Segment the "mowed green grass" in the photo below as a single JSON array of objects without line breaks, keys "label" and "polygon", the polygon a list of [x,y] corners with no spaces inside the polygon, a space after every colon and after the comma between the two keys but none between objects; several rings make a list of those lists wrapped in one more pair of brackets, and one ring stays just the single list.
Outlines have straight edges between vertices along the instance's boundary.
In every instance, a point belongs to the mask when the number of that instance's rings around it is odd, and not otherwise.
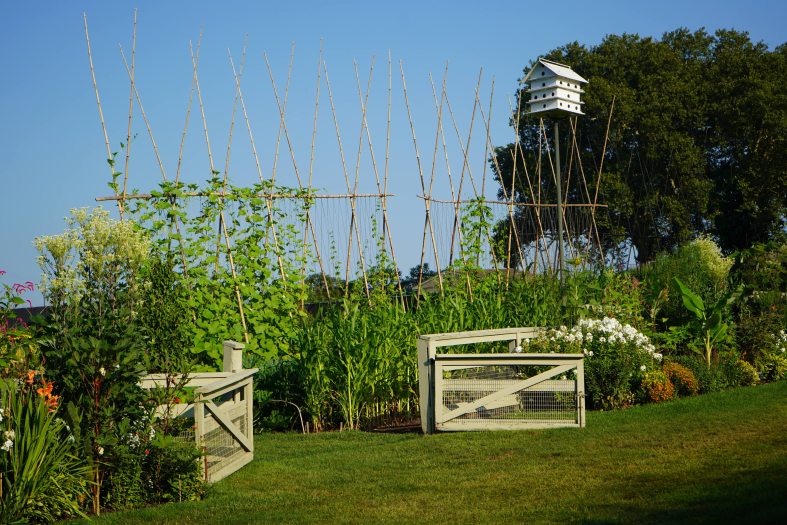
[{"label": "mowed green grass", "polygon": [[255,462],[212,487],[206,500],[104,515],[93,523],[143,524],[336,523],[620,523],[787,523],[787,381],[615,412],[587,414],[587,428],[538,431],[454,433],[433,435],[348,432],[305,435],[271,434],[256,436]]}]

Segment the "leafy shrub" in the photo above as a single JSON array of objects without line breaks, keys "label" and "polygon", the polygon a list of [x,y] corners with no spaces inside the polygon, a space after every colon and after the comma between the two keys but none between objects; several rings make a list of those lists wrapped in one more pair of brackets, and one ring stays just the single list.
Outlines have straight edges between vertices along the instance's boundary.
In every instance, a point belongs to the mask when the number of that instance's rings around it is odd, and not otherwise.
[{"label": "leafy shrub", "polygon": [[762,358],[759,364],[760,366],[760,375],[763,381],[777,381],[783,379],[787,376],[787,358],[786,356],[773,353],[774,354],[768,354]]},{"label": "leafy shrub", "polygon": [[585,378],[587,391],[592,407],[606,409],[625,407],[633,404],[635,387],[640,383],[645,372],[653,369],[662,358],[648,338],[629,325],[623,325],[616,319],[607,317],[599,320],[582,319],[571,330],[565,327],[547,332],[542,336],[531,342],[527,343],[528,351],[544,352],[585,353]]},{"label": "leafy shrub", "polygon": [[667,374],[662,371],[656,370],[646,371],[643,377],[640,387],[647,401],[658,403],[671,400],[676,396],[676,389]]},{"label": "leafy shrub", "polygon": [[206,486],[202,479],[202,474],[200,463],[201,453],[192,443],[188,443],[173,436],[160,433],[146,445],[142,463],[142,479],[147,495],[147,502],[152,503],[158,503],[174,501],[178,502],[198,500],[205,494]]},{"label": "leafy shrub", "polygon": [[692,371],[685,366],[675,362],[665,362],[662,369],[671,383],[675,386],[676,394],[680,396],[689,396],[696,395],[699,390],[699,385],[696,377]]},{"label": "leafy shrub", "polygon": [[2,443],[0,447],[0,523],[28,522],[50,522],[73,516],[84,516],[79,507],[79,500],[87,495],[87,481],[90,470],[85,461],[77,456],[71,432],[63,420],[57,417],[59,398],[52,393],[52,384],[34,371],[30,371],[24,380],[7,380],[0,384],[0,427]]},{"label": "leafy shrub", "polygon": [[730,372],[733,377],[731,382],[736,386],[752,386],[758,384],[760,380],[758,373],[755,367],[749,363],[738,358],[735,362],[735,366],[732,367]]},{"label": "leafy shrub", "polygon": [[727,288],[727,277],[733,263],[732,259],[723,256],[718,246],[710,238],[699,238],[679,246],[675,251],[661,254],[649,265],[642,270],[646,285],[648,302],[651,306],[651,314],[653,321],[668,320],[668,324],[682,324],[691,318],[684,310],[680,291],[674,281],[675,277],[679,278],[686,286],[692,290],[707,304],[715,304]]},{"label": "leafy shrub", "polygon": [[787,324],[787,244],[770,243],[757,245],[738,254],[730,277],[735,283],[744,287],[746,293],[737,310],[736,339],[740,352],[745,359],[761,369],[759,362],[763,355],[779,349],[778,334]]}]

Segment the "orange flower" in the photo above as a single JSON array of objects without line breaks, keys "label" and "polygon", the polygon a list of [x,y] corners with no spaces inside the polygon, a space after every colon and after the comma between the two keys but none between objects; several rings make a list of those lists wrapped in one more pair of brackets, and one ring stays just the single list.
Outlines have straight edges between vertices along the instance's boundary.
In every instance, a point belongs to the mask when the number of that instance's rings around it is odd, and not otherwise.
[{"label": "orange flower", "polygon": [[52,397],[53,382],[47,382],[44,378],[41,379],[42,387],[37,389],[36,392],[41,396],[48,400]]},{"label": "orange flower", "polygon": [[55,395],[48,398],[47,398],[45,402],[47,406],[50,413],[56,411],[58,407],[59,401],[59,396]]},{"label": "orange flower", "polygon": [[26,384],[31,385],[32,385],[36,372],[35,370],[31,370],[27,372]]}]

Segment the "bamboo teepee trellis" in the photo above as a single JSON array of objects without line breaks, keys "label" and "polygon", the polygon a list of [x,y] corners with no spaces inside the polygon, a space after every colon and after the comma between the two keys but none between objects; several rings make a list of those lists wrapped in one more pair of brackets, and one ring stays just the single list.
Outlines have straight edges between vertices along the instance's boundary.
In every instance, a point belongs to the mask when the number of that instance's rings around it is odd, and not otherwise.
[{"label": "bamboo teepee trellis", "polygon": [[[181,189],[169,197],[169,230],[184,273],[188,278],[189,264],[183,243],[187,233],[180,213],[193,199],[216,199],[220,206],[215,227],[215,266],[224,265],[232,275],[235,299],[247,342],[250,336],[245,320],[247,305],[236,275],[235,249],[224,210],[227,203],[260,198],[264,204],[264,249],[274,256],[278,280],[285,286],[307,280],[307,260],[314,260],[325,295],[334,300],[336,292],[326,257],[326,242],[320,232],[325,223],[314,203],[341,202],[346,223],[346,243],[341,248],[344,293],[348,293],[350,278],[357,277],[367,297],[371,291],[368,242],[374,241],[393,271],[395,288],[404,303],[388,206],[392,126],[393,69],[390,51],[387,62],[387,96],[384,162],[379,162],[368,116],[376,63],[372,59],[364,87],[357,62],[353,63],[359,113],[357,148],[351,152],[341,130],[339,111],[321,44],[317,63],[313,118],[307,162],[303,160],[290,132],[288,103],[295,52],[292,48],[283,92],[266,53],[263,57],[278,118],[278,129],[272,149],[271,175],[265,177],[242,86],[247,54],[245,42],[239,67],[228,50],[234,92],[223,171],[215,165],[199,68],[202,34],[194,47],[190,42],[191,83],[174,179],[170,180],[143,103],[136,77],[136,17],[135,13],[130,62],[120,49],[130,88],[122,186],[115,166],[95,71],[86,15],[84,25],[92,81],[115,194],[95,199],[116,202],[121,219],[127,217],[129,202],[160,198],[153,192],[129,191],[129,166],[135,108],[141,116],[163,181]],[[429,260],[435,264],[437,287],[441,292],[446,285],[446,272],[459,273],[472,301],[474,271],[493,271],[500,282],[509,282],[517,271],[554,271],[554,240],[551,234],[555,221],[561,220],[568,234],[567,248],[574,258],[586,260],[592,255],[604,259],[596,219],[604,158],[589,182],[583,167],[575,120],[571,121],[565,170],[566,195],[563,217],[556,217],[554,204],[543,193],[544,181],[556,175],[543,121],[539,122],[539,142],[535,166],[528,166],[519,135],[521,101],[512,109],[515,139],[512,155],[513,174],[510,186],[501,186],[496,198],[487,197],[489,168],[499,175],[502,169],[491,137],[494,84],[492,80],[487,110],[481,99],[483,69],[478,73],[466,134],[462,134],[447,87],[447,64],[439,91],[430,77],[436,122],[431,161],[423,162],[404,67],[400,60],[401,87],[424,209],[418,282],[415,292],[420,297],[424,283],[423,269]],[[315,189],[315,160],[319,115],[326,93],[331,117],[344,193],[325,193]],[[221,186],[206,189],[180,187],[190,118],[195,98],[200,117],[208,168],[212,177],[220,176]],[[230,161],[237,113],[242,113],[260,190],[241,194],[231,187]],[[282,224],[275,219],[292,202],[299,202],[300,267],[294,273],[282,240]],[[289,189],[277,186],[282,142],[298,187]],[[495,221],[474,234],[467,206],[488,208]],[[495,223],[508,224],[504,250],[491,248],[502,240],[493,233]],[[362,224],[371,210],[382,228],[371,236]],[[361,192],[360,180],[373,177],[375,192]],[[450,198],[441,198],[435,194],[441,188],[450,190]],[[568,202],[568,195],[580,195],[580,202]],[[523,225],[530,227],[526,242]],[[480,166],[474,161],[482,150]],[[364,161],[371,169],[361,169]]]}]

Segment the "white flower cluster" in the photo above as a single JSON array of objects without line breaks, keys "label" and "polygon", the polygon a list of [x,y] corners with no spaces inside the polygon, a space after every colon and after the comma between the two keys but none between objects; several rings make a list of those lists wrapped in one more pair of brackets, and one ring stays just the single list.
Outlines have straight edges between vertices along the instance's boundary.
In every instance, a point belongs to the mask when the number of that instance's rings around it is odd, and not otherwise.
[{"label": "white flower cluster", "polygon": [[5,438],[5,442],[3,444],[0,448],[1,449],[6,452],[10,452],[11,448],[13,447],[15,436],[15,430],[9,430],[4,432],[3,437]]},{"label": "white flower cluster", "polygon": [[787,352],[787,331],[781,329],[776,338],[776,351],[783,354]]},{"label": "white flower cluster", "polygon": [[646,352],[659,362],[662,358],[662,354],[655,352],[655,347],[648,338],[630,325],[621,323],[616,318],[607,317],[602,319],[583,319],[570,329],[562,326],[550,337],[550,341],[564,341],[568,343],[576,343],[583,347],[583,353],[589,357],[593,357],[593,350],[584,348],[595,341],[601,344],[630,344],[642,351]]}]

